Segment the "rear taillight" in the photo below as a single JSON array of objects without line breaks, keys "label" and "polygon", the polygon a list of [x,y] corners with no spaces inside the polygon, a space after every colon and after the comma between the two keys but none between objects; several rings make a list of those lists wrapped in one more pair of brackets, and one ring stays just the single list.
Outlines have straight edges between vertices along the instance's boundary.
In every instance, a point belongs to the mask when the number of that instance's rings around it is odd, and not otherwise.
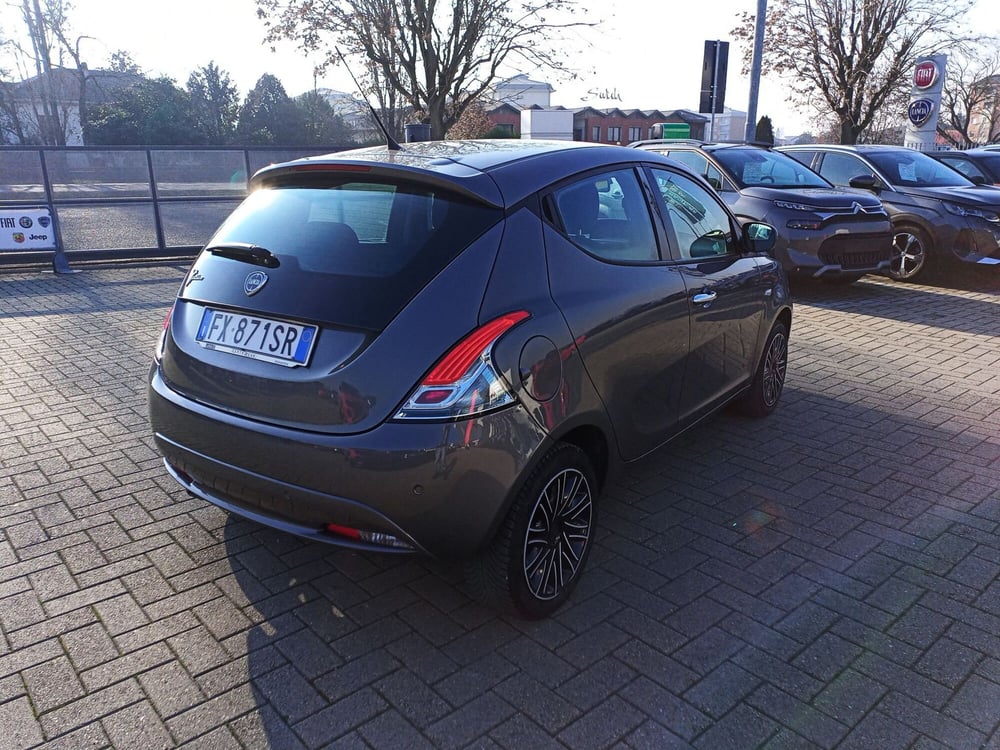
[{"label": "rear taillight", "polygon": [[412,393],[394,417],[398,420],[427,419],[455,419],[474,415],[501,407],[513,402],[515,397],[507,384],[494,369],[491,354],[495,342],[509,329],[530,316],[527,311],[516,311],[497,318],[475,330],[452,348],[432,369]]},{"label": "rear taillight", "polygon": [[161,333],[158,340],[154,354],[155,359],[158,363],[162,358],[166,343],[166,339],[169,330],[172,314],[174,308],[172,304],[165,317]]}]

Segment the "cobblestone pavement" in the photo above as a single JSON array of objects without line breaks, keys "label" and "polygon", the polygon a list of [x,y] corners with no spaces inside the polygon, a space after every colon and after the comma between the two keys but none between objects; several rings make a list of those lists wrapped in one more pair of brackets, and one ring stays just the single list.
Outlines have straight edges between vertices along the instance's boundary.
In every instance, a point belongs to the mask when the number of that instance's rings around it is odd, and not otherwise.
[{"label": "cobblestone pavement", "polygon": [[599,541],[580,589],[558,616],[538,624],[500,618],[466,598],[456,569],[440,563],[339,551],[237,520],[181,492],[165,474],[147,429],[144,384],[152,347],[185,265],[93,266],[62,276],[21,269],[0,276],[0,748],[56,747],[491,748],[1000,748],[1000,277],[969,277],[957,288],[864,281],[849,288],[809,287],[798,292],[786,392],[777,414],[762,422],[721,414],[627,472],[608,489],[601,507]]}]

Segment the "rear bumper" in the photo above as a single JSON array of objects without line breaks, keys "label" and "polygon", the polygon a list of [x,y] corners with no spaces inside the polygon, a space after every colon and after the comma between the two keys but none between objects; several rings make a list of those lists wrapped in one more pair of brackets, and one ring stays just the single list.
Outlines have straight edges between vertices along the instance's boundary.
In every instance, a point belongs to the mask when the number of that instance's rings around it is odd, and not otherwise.
[{"label": "rear bumper", "polygon": [[[388,552],[417,552],[439,557],[468,557],[491,538],[524,471],[544,439],[544,433],[519,405],[460,423],[386,423],[363,434],[336,436],[292,430],[249,420],[196,403],[170,390],[154,368],[148,390],[149,415],[156,442],[173,477],[192,494],[233,513],[293,534],[337,545]],[[326,531],[329,523],[395,537],[405,546],[395,547],[352,539]]]}]

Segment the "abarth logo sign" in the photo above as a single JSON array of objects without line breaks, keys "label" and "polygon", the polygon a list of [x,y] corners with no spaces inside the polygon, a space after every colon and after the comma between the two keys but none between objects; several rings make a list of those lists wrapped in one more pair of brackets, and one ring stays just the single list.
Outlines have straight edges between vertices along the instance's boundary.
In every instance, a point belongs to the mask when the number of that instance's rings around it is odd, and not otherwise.
[{"label": "abarth logo sign", "polygon": [[925,98],[916,100],[910,103],[908,109],[908,116],[911,123],[918,128],[922,127],[931,117],[934,111],[935,105],[933,101]]},{"label": "abarth logo sign", "polygon": [[261,290],[268,280],[268,276],[263,271],[256,271],[249,274],[244,281],[243,289],[247,296],[252,296]]}]

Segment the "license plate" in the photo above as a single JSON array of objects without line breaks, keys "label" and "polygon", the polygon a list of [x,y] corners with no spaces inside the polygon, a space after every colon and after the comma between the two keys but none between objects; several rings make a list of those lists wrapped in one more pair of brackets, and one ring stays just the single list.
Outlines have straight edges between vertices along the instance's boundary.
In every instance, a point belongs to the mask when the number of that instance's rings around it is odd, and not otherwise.
[{"label": "license plate", "polygon": [[204,312],[195,340],[206,348],[273,363],[288,367],[303,366],[307,363],[316,339],[317,327],[264,318],[208,308]]}]

